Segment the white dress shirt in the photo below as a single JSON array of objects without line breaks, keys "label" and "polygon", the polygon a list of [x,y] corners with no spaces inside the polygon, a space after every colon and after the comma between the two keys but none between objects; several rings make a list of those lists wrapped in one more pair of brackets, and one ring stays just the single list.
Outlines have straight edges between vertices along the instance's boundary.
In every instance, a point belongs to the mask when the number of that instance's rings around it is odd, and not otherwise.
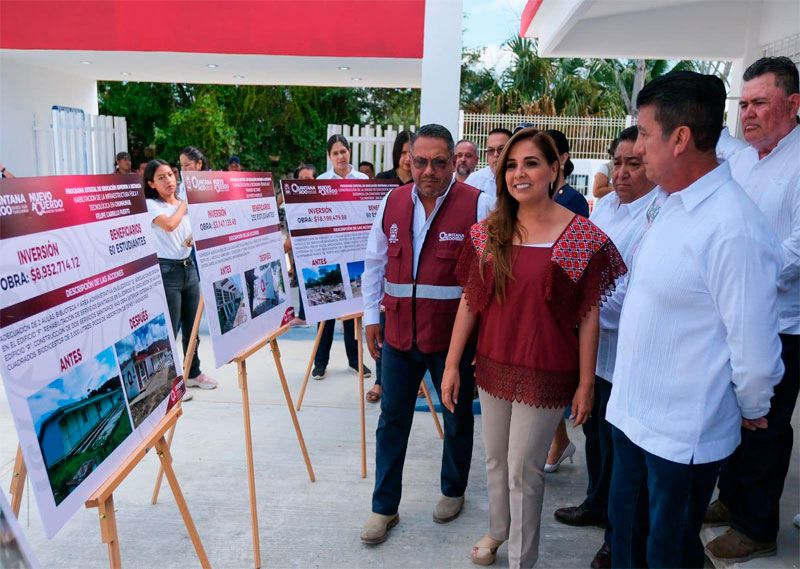
[{"label": "white dress shirt", "polygon": [[344,178],[335,173],[335,169],[331,169],[318,176],[317,179],[369,179],[369,176],[355,169],[351,165],[348,173]]},{"label": "white dress shirt", "polygon": [[[364,325],[379,324],[380,306],[384,293],[384,281],[385,269],[388,258],[388,239],[383,230],[383,223],[384,211],[391,190],[384,198],[380,205],[368,238],[365,262],[365,268],[362,278],[362,292],[364,300]],[[413,225],[412,229],[413,261],[413,277],[416,278],[417,267],[420,254],[428,231],[442,203],[452,187],[454,182],[452,182],[445,193],[436,199],[436,205],[430,216],[426,220],[424,207],[419,198],[418,191],[415,184],[412,189],[411,196],[413,204]],[[490,212],[493,201],[485,194],[481,193],[478,198],[476,216],[477,220],[483,220]],[[466,234],[465,239],[470,238]]]},{"label": "white dress shirt", "polygon": [[748,147],[747,143],[731,135],[728,127],[726,125],[722,130],[715,150],[717,158],[720,162],[728,160],[735,153],[742,149]]},{"label": "white dress shirt", "polygon": [[759,161],[757,149],[749,146],[730,157],[729,162],[732,176],[745,190],[764,214],[780,241],[783,257],[783,264],[778,280],[778,314],[781,333],[800,335],[800,125],[798,125],[767,155]]},{"label": "white dress shirt", "polygon": [[[625,204],[621,203],[617,193],[612,191],[597,202],[589,219],[610,237],[624,260],[627,267],[631,265],[634,249],[645,230],[647,208],[656,196],[657,189],[655,188],[635,201]],[[616,355],[619,320],[628,277],[625,275],[616,280],[614,293],[600,307],[600,323],[596,370],[596,374],[607,381],[612,382]]]},{"label": "white dress shirt", "polygon": [[658,216],[645,232],[635,252],[626,296],[621,315],[613,387],[606,418],[642,449],[673,462],[700,464],[720,460],[730,455],[740,443],[741,418],[760,418],[768,412],[773,389],[783,375],[777,317],[777,277],[782,262],[777,240],[764,216],[732,178],[725,162],[683,190],[672,194],[658,190],[663,201]]},{"label": "white dress shirt", "polygon": [[480,190],[494,199],[496,199],[497,192],[495,175],[490,166],[488,166],[478,170],[477,170],[468,176],[464,183],[472,186]]}]

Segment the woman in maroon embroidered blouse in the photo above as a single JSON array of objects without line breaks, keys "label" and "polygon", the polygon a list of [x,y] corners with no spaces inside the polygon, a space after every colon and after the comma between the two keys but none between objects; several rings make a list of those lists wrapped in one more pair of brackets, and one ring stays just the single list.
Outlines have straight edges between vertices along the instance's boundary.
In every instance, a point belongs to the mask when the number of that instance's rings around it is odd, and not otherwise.
[{"label": "woman in maroon embroidered blouse", "polygon": [[485,565],[494,562],[498,546],[509,540],[509,567],[533,567],[538,557],[539,530],[544,484],[544,468],[551,440],[565,407],[571,402],[574,427],[584,423],[591,411],[598,332],[598,304],[613,288],[614,279],[626,273],[624,262],[610,239],[591,222],[572,213],[551,199],[559,165],[556,147],[547,133],[530,128],[518,132],[507,144],[498,164],[498,201],[487,219],[473,226],[459,262],[459,272],[464,292],[455,323],[442,384],[442,403],[451,409],[458,397],[459,376],[457,363],[474,328],[478,324],[476,375],[482,407],[490,512],[489,533],[475,544],[472,551],[473,562]]}]

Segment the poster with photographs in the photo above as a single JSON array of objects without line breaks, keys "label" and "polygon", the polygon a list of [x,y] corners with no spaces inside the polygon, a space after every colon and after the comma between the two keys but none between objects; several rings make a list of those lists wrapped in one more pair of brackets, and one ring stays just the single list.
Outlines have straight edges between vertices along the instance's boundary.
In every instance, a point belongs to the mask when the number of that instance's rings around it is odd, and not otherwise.
[{"label": "poster with photographs", "polygon": [[294,318],[276,201],[271,174],[267,173],[202,171],[182,173],[187,199],[189,217],[196,249],[202,291],[206,307],[216,367],[220,367]]},{"label": "poster with photographs", "polygon": [[103,175],[2,179],[0,187],[0,371],[46,534],[53,536],[158,423],[184,392],[181,368],[174,341],[150,224],[139,176]]},{"label": "poster with photographs", "polygon": [[4,495],[0,491],[0,569],[38,569],[40,566],[36,560],[20,525]]},{"label": "poster with photographs", "polygon": [[282,180],[287,223],[292,241],[293,254],[307,321],[316,322],[362,312],[363,304],[361,285],[368,236],[381,202],[387,192],[398,185],[396,180],[327,179],[323,180]]}]

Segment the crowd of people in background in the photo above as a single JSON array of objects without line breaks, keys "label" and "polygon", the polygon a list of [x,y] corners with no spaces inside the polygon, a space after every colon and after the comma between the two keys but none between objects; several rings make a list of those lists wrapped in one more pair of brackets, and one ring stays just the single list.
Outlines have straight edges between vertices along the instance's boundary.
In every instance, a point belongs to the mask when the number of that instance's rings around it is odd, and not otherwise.
[{"label": "crowd of people in background", "polygon": [[[341,134],[329,137],[326,148],[331,168],[319,175],[314,165],[301,163],[293,173],[294,179],[384,179],[400,183],[383,199],[368,238],[363,286],[366,345],[376,364],[376,380],[365,399],[381,406],[376,435],[376,469],[371,511],[360,536],[364,543],[380,544],[399,521],[404,459],[421,380],[428,372],[443,406],[444,438],[439,496],[432,520],[444,524],[458,517],[464,505],[473,445],[473,398],[480,397],[488,486],[489,530],[470,550],[474,564],[494,564],[499,546],[507,542],[510,568],[533,568],[538,558],[545,477],[577,452],[567,433],[566,419],[584,430],[588,486],[578,505],[558,508],[554,519],[567,526],[602,526],[606,531],[590,567],[704,567],[704,549],[699,537],[702,524],[731,528],[705,546],[714,556],[733,563],[775,554],[780,501],[794,446],[791,419],[800,388],[800,97],[797,66],[786,57],[764,57],[747,68],[739,106],[743,141],[731,137],[723,122],[726,91],[719,78],[686,71],[671,72],[649,82],[637,94],[638,123],[621,131],[609,149],[609,161],[593,179],[594,209],[567,181],[573,169],[568,138],[558,130],[540,130],[527,123],[489,131],[484,150],[488,166],[477,170],[479,146],[433,123],[398,134],[392,148],[392,169],[376,173],[375,164],[365,160],[353,166],[349,141]],[[180,171],[213,169],[201,149],[188,145],[174,163],[155,158],[138,164],[174,332],[181,330],[185,353],[201,295]],[[325,379],[336,322],[319,322],[320,339],[311,377]],[[344,320],[344,345],[350,371],[372,377],[368,366],[359,370],[354,320]],[[187,386],[212,390],[218,383],[202,372],[196,350],[187,374]],[[131,154],[116,154],[115,173],[134,173]],[[283,240],[293,282],[297,280],[288,233]],[[229,172],[247,168],[235,154],[226,161]],[[307,326],[302,299],[293,326]],[[0,164],[2,177],[14,177]]]}]

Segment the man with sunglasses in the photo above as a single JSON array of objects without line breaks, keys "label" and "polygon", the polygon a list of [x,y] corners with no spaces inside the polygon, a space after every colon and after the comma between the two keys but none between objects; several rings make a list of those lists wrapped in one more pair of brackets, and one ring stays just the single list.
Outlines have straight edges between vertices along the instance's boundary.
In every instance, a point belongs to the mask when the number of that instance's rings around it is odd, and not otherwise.
[{"label": "man with sunglasses", "polygon": [[[455,160],[453,139],[449,131],[440,125],[428,124],[416,131],[410,143],[412,183],[394,189],[383,199],[368,239],[364,273],[362,277],[367,345],[373,358],[383,360],[381,413],[376,434],[376,472],[371,514],[362,531],[361,538],[364,543],[377,544],[385,540],[387,531],[399,522],[398,509],[401,497],[403,466],[420,382],[429,371],[438,394],[453,325],[461,296],[461,289],[456,278],[456,267],[463,242],[473,224],[487,216],[493,201],[490,196],[454,179]],[[452,412],[442,409],[445,435],[441,472],[441,497],[433,511],[434,522],[445,523],[458,516],[463,505],[472,452],[474,422],[471,397],[463,397]],[[471,394],[474,388],[473,345],[466,348],[461,363],[462,391]],[[379,307],[385,305],[385,342],[379,324]]]},{"label": "man with sunglasses", "polygon": [[474,172],[466,179],[465,183],[479,189],[483,192],[495,198],[497,194],[495,171],[499,157],[512,134],[508,129],[502,128],[495,128],[488,134],[486,152],[488,166]]}]

